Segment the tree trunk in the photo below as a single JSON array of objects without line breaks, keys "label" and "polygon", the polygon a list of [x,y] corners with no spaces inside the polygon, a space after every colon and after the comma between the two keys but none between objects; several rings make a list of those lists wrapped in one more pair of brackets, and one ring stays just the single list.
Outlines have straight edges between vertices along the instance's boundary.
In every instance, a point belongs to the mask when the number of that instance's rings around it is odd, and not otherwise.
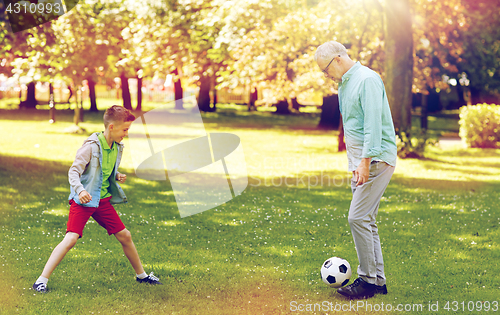
[{"label": "tree trunk", "polygon": [[67,87],[69,92],[69,96],[67,102],[69,105],[70,103],[71,98],[73,95],[73,89],[71,88],[71,84],[68,84]]},{"label": "tree trunk", "polygon": [[410,139],[411,121],[412,97],[413,63],[413,48],[412,25],[412,18],[410,10],[409,0],[386,0],[385,13],[386,22],[385,25],[385,85],[395,127],[397,133],[404,132]]},{"label": "tree trunk", "polygon": [[54,90],[53,85],[51,82],[49,85],[49,122],[51,123],[55,123],[56,119],[55,118],[55,109],[56,111],[54,99],[55,98],[54,94]]},{"label": "tree trunk", "polygon": [[77,102],[74,112],[74,115],[73,120],[75,125],[78,125],[80,121],[80,114],[81,108],[80,110],[79,106]]},{"label": "tree trunk", "polygon": [[457,107],[452,109],[457,109],[465,105],[466,105],[465,94],[465,90],[459,82],[460,82],[460,78],[457,78],[457,83],[458,81],[457,87],[458,101],[456,106]]},{"label": "tree trunk", "polygon": [[481,98],[481,90],[471,85],[469,86],[470,94],[470,100],[472,105],[474,105],[482,103]]},{"label": "tree trunk", "polygon": [[211,90],[212,96],[213,111],[216,111],[217,99],[217,91],[216,87],[217,83],[216,84],[217,79],[217,75],[214,75],[212,78]]},{"label": "tree trunk", "polygon": [[80,106],[79,118],[80,122],[84,122],[84,116],[83,99],[83,87],[80,86],[79,88],[80,98],[80,102],[79,106]]},{"label": "tree trunk", "polygon": [[75,107],[73,120],[75,125],[78,125],[81,121],[81,111],[79,98],[81,98],[81,90],[80,86],[77,86],[76,90],[75,101],[76,105]]},{"label": "tree trunk", "polygon": [[92,112],[96,112],[99,110],[97,109],[96,96],[95,83],[91,77],[87,78],[89,89],[90,107],[90,111]]},{"label": "tree trunk", "polygon": [[340,116],[339,121],[339,125],[338,129],[339,133],[338,140],[338,152],[341,152],[346,151],[346,145],[344,139],[344,134],[343,123],[341,115]]},{"label": "tree trunk", "polygon": [[249,100],[248,107],[248,111],[256,110],[256,106],[255,103],[258,98],[258,92],[257,87],[251,87],[250,90]]},{"label": "tree trunk", "polygon": [[293,97],[291,101],[292,103],[292,108],[298,112],[300,109],[300,104],[298,102],[296,97],[294,97],[294,99]]},{"label": "tree trunk", "polygon": [[433,89],[429,89],[429,93],[427,96],[427,111],[432,113],[442,111],[443,107],[441,103],[440,94]]},{"label": "tree trunk", "polygon": [[278,114],[287,115],[291,113],[289,106],[289,104],[287,100],[282,100],[273,106],[277,107],[276,108],[276,111],[273,113]]},{"label": "tree trunk", "polygon": [[126,77],[124,72],[122,72],[120,76],[122,93],[123,107],[127,109],[132,110],[131,99],[130,91],[129,87],[128,78]]},{"label": "tree trunk", "polygon": [[49,83],[49,104],[54,101],[54,91],[53,84],[51,83]]},{"label": "tree trunk", "polygon": [[27,84],[27,96],[26,100],[20,103],[20,107],[25,108],[29,108],[36,109],[36,106],[38,103],[35,96],[36,89],[36,85],[34,81],[31,82]]},{"label": "tree trunk", "polygon": [[200,78],[200,88],[199,93],[197,99],[197,101],[200,111],[209,112],[214,112],[216,108],[211,106],[210,91],[212,85],[212,81],[210,77],[208,76],[202,75]]},{"label": "tree trunk", "polygon": [[212,94],[213,98],[212,102],[214,110],[215,111],[216,111],[217,97],[217,91],[215,87],[212,90]]},{"label": "tree trunk", "polygon": [[136,111],[142,111],[142,83],[143,79],[142,76],[137,78],[138,79],[137,84],[137,102]]},{"label": "tree trunk", "polygon": [[175,105],[175,109],[184,109],[183,104],[183,91],[181,79],[180,80],[178,69],[176,68],[172,73],[174,76],[174,87]]},{"label": "tree trunk", "polygon": [[421,128],[424,134],[427,132],[428,126],[428,104],[427,100],[428,96],[425,94],[421,94]]},{"label": "tree trunk", "polygon": [[329,96],[323,97],[323,104],[321,108],[322,109],[320,119],[318,126],[319,129],[334,130],[339,129],[340,114],[339,105],[339,101],[338,94],[334,94]]}]

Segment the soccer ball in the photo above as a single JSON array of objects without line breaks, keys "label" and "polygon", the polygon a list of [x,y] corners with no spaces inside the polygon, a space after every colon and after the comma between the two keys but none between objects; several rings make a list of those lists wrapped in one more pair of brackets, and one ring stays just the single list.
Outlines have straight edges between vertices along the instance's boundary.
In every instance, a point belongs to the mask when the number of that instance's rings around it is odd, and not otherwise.
[{"label": "soccer ball", "polygon": [[321,277],[324,283],[331,287],[335,288],[339,288],[347,284],[351,276],[351,269],[350,265],[347,260],[337,257],[333,257],[328,259],[322,264],[321,271]]}]

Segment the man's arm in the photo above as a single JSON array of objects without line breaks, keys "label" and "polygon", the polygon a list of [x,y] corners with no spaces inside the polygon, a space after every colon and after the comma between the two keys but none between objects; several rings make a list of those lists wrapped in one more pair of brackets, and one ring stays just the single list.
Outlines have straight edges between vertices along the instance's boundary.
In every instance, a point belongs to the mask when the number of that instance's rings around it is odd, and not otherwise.
[{"label": "man's arm", "polygon": [[364,115],[364,141],[363,145],[362,158],[369,158],[381,155],[382,131],[382,115],[384,99],[384,87],[380,78],[371,77],[364,80],[360,98],[362,108]]},{"label": "man's arm", "polygon": [[364,138],[362,156],[362,160],[360,164],[354,172],[357,183],[357,186],[364,184],[369,179],[369,170],[372,157],[378,156],[381,152],[382,132],[382,114],[384,91],[384,87],[382,81],[378,78],[373,77],[364,80],[360,98],[364,116]]}]

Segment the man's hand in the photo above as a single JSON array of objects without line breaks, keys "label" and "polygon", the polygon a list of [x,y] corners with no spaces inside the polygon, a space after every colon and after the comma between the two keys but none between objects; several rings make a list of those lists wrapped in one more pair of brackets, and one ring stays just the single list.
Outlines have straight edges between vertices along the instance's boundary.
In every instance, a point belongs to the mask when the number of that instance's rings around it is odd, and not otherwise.
[{"label": "man's hand", "polygon": [[85,190],[84,190],[80,192],[79,197],[80,203],[84,204],[90,202],[92,200],[92,196]]},{"label": "man's hand", "polygon": [[117,179],[120,183],[124,183],[126,181],[126,177],[127,177],[125,174],[117,173],[116,177],[116,181]]},{"label": "man's hand", "polygon": [[371,161],[371,158],[363,158],[360,164],[356,170],[354,172],[355,177],[356,181],[356,186],[359,186],[367,182],[369,177],[369,169]]}]

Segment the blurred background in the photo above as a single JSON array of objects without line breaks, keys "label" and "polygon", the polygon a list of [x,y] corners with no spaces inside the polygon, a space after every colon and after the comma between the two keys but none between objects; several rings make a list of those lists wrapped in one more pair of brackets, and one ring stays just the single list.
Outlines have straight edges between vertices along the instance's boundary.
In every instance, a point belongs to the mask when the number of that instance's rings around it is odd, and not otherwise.
[{"label": "blurred background", "polygon": [[[335,40],[345,44],[352,58],[373,69],[381,75],[385,83],[398,136],[408,149],[402,156],[417,153],[415,140],[426,143],[429,117],[453,118],[453,126],[438,136],[458,138],[459,109],[466,105],[499,104],[500,70],[500,11],[496,0],[355,0],[349,1],[325,0],[156,0],[138,1],[120,0],[84,1],[34,0],[30,3],[62,3],[67,13],[61,16],[41,14],[15,14],[5,3],[0,21],[0,106],[5,109],[77,109],[81,112],[106,108],[111,101],[137,111],[148,110],[165,103],[194,95],[201,112],[212,112],[225,104],[247,111],[269,111],[284,115],[317,112],[318,128],[335,130],[341,128],[336,83],[325,79],[313,59],[316,48],[326,41]],[[184,103],[176,102],[176,109],[182,109]]]}]

